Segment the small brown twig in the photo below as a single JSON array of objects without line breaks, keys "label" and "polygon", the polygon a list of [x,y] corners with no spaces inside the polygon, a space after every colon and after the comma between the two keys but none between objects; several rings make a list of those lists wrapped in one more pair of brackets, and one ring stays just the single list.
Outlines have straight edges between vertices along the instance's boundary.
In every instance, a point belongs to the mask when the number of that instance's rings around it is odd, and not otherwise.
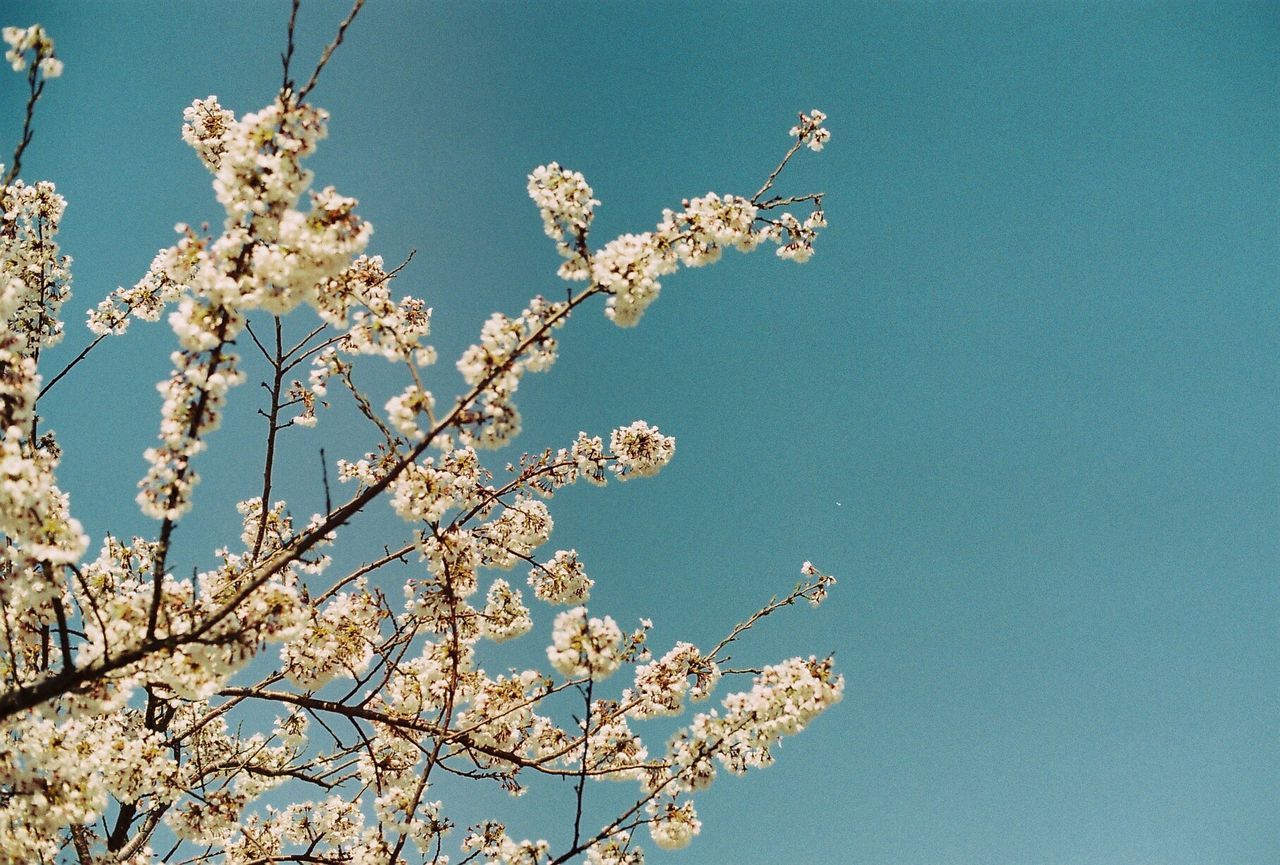
[{"label": "small brown twig", "polygon": [[298,105],[302,104],[307,96],[316,85],[320,74],[329,61],[336,48],[342,43],[346,31],[364,5],[365,0],[355,0],[350,12],[340,25],[333,41],[327,45],[318,63],[309,80],[298,93],[297,99]]}]

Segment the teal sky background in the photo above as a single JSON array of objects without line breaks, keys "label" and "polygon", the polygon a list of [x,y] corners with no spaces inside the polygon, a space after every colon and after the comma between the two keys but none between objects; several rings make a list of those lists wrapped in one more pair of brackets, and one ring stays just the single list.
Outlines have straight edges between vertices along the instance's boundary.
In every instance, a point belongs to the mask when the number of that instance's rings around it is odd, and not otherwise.
[{"label": "teal sky background", "polygon": [[[663,208],[708,191],[751,195],[785,150],[796,110],[824,109],[834,138],[823,154],[800,153],[782,192],[826,191],[829,226],[811,263],[797,268],[765,250],[671,277],[638,328],[619,331],[594,308],[569,323],[557,367],[522,384],[523,449],[541,450],[642,417],[678,437],[677,459],[656,479],[558,495],[552,547],[577,547],[597,581],[593,613],[655,620],[654,649],[688,638],[706,647],[771,594],[789,589],[807,558],[841,579],[826,607],[771,616],[738,657],[744,664],[832,651],[847,679],[846,701],[782,747],[778,765],[744,778],[724,777],[696,800],[705,828],[689,850],[651,862],[912,865],[1274,865],[1280,858],[1279,362],[1280,4],[1217,3],[412,4],[371,1],[312,98],[333,113],[329,137],[309,164],[319,184],[356,197],[376,230],[370,250],[393,263],[418,250],[397,289],[425,297],[435,310],[436,394],[456,392],[454,360],[493,310],[516,313],[534,293],[558,294],[557,258],[524,191],[528,171],[552,159],[584,173],[600,199],[594,241],[653,227]],[[179,222],[221,221],[205,170],[179,137],[182,108],[212,92],[239,114],[268,104],[277,86],[288,3],[4,3],[4,24],[45,23],[67,68],[47,89],[23,177],[54,180],[70,203],[61,240],[76,262],[67,340],[44,369],[48,376],[88,341],[83,312],[118,284],[133,284]],[[165,325],[138,326],[104,346],[41,405],[67,451],[59,477],[91,535],[155,532],[132,503],[174,339]],[[233,500],[257,494],[262,429],[251,379],[202,459],[198,510],[178,532],[184,566],[207,565],[211,548],[239,537]],[[322,503],[317,454],[359,456],[350,412],[336,406],[315,433],[296,430],[281,492],[304,518]],[[513,831],[562,839],[570,796],[557,786],[509,806]],[[310,1],[302,8],[297,69],[307,71],[346,8]],[[349,529],[359,559],[404,535],[387,507]],[[20,130],[21,79],[8,74],[0,89],[5,153]],[[399,381],[371,362],[364,377],[382,400]]]}]

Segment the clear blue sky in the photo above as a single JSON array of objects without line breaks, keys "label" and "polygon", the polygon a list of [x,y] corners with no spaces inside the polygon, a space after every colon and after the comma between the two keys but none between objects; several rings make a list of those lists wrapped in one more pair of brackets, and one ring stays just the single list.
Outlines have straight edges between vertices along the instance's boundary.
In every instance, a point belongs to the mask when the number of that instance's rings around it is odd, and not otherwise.
[{"label": "clear blue sky", "polygon": [[[599,580],[593,608],[626,622],[650,614],[658,649],[681,637],[712,644],[725,626],[792,582],[806,557],[842,579],[828,607],[772,619],[742,660],[834,651],[848,681],[846,702],[782,749],[779,765],[746,779],[725,778],[697,799],[704,833],[684,854],[652,861],[898,865],[1274,865],[1280,858],[1279,338],[1280,6],[1274,3],[408,4],[371,2],[313,97],[333,113],[330,136],[312,162],[319,183],[357,197],[376,230],[371,250],[393,261],[419,250],[400,285],[436,308],[437,392],[453,393],[452,362],[492,310],[515,312],[536,292],[558,292],[555,255],[523,190],[527,171],[551,159],[584,172],[601,200],[596,238],[651,228],[663,207],[708,190],[751,194],[783,149],[796,109],[825,109],[834,138],[822,155],[802,154],[788,190],[826,189],[830,226],[812,263],[798,269],[763,252],[671,278],[638,329],[619,332],[596,311],[569,324],[559,366],[521,388],[528,450],[644,417],[679,438],[677,459],[657,480],[557,497],[555,545],[579,549]],[[3,24],[46,23],[68,68],[48,89],[23,175],[55,180],[70,202],[62,242],[77,261],[65,357],[86,342],[82,312],[116,285],[135,282],[177,222],[219,218],[204,169],[177,136],[183,107],[212,92],[239,113],[265,106],[277,85],[287,3],[9,4]],[[97,377],[76,373],[44,407],[68,452],[60,475],[92,534],[154,531],[132,505],[173,336],[160,324],[101,349]],[[200,509],[178,536],[190,564],[238,533],[227,498],[253,495],[258,457],[236,463],[261,437],[248,385],[202,463]],[[287,493],[303,515],[318,506],[317,437],[299,433]],[[311,64],[344,8],[324,1],[303,8],[299,64]],[[512,828],[534,835],[568,808],[567,794],[518,803]],[[20,128],[20,79],[0,85],[4,142]],[[377,513],[362,527],[392,531],[395,518]]]}]

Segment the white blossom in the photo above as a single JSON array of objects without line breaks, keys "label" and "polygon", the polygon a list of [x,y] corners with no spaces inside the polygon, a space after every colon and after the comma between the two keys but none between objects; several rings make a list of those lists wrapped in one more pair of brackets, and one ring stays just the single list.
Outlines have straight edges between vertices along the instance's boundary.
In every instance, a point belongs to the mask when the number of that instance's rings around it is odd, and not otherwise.
[{"label": "white blossom", "polygon": [[[63,70],[63,63],[54,56],[54,43],[47,33],[38,23],[25,28],[8,26],[1,31],[5,44],[10,46],[5,56],[14,72],[19,72],[28,68],[29,62],[34,62],[38,67],[41,74],[46,78],[55,78],[60,76]],[[27,52],[32,52],[35,61],[28,61]]]},{"label": "white blossom", "polygon": [[622,632],[611,617],[588,618],[586,607],[579,606],[556,615],[551,645],[546,651],[553,667],[567,678],[589,677],[594,680],[604,679],[614,672],[622,662],[621,652],[623,640]]},{"label": "white blossom", "polygon": [[615,429],[611,435],[610,449],[616,461],[611,470],[623,481],[635,477],[647,477],[655,474],[673,458],[675,449],[674,437],[661,435],[657,427],[652,427],[640,419],[628,426]]},{"label": "white blossom", "polygon": [[558,550],[549,562],[533,566],[529,574],[528,583],[534,590],[535,596],[548,603],[561,604],[581,603],[589,599],[591,586],[595,583],[586,573],[576,550]]}]

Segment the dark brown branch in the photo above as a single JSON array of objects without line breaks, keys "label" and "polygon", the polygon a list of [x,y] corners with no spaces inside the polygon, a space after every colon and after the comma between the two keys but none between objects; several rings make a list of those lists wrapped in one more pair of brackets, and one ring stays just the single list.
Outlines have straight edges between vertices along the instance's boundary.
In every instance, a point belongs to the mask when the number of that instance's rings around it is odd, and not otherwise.
[{"label": "dark brown branch", "polygon": [[302,0],[292,0],[290,14],[287,27],[287,41],[286,50],[281,56],[283,70],[281,91],[288,91],[293,89],[293,83],[290,77],[290,66],[295,48],[295,29],[297,14]]},{"label": "dark brown branch", "polygon": [[105,339],[108,334],[100,334],[90,343],[69,363],[58,373],[39,391],[38,398],[42,398],[64,377],[77,365],[100,343]]},{"label": "dark brown branch", "polygon": [[38,58],[34,58],[29,68],[27,77],[29,93],[21,136],[13,154],[12,162],[4,180],[4,185],[8,186],[17,178],[20,171],[22,158],[26,149],[33,137],[32,123],[35,107],[43,91],[45,81],[42,79],[37,82],[39,70]]},{"label": "dark brown branch", "polygon": [[580,841],[580,830],[583,808],[585,785],[587,776],[592,708],[593,686],[593,680],[589,677],[586,684],[585,697],[586,708],[583,728],[582,757],[576,791],[576,802],[572,846],[576,848]]},{"label": "dark brown branch", "polygon": [[317,84],[319,76],[338,46],[342,44],[346,31],[364,5],[365,0],[355,0],[353,5],[348,15],[341,23],[334,39],[325,49],[316,67],[309,80],[298,93],[297,102],[301,104]]},{"label": "dark brown branch", "polygon": [[320,448],[320,458],[322,474],[322,481],[324,493],[325,507],[326,514],[332,511],[330,487],[327,471],[327,462],[324,449]]},{"label": "dark brown branch", "polygon": [[275,356],[271,359],[273,367],[273,379],[270,388],[271,399],[270,412],[267,418],[267,433],[262,488],[259,500],[259,523],[254,543],[251,552],[251,560],[256,561],[260,553],[265,536],[269,509],[269,500],[272,487],[276,440],[279,430],[277,423],[280,406],[280,400],[283,377],[283,355],[281,318],[277,315],[274,319],[275,345]]}]

